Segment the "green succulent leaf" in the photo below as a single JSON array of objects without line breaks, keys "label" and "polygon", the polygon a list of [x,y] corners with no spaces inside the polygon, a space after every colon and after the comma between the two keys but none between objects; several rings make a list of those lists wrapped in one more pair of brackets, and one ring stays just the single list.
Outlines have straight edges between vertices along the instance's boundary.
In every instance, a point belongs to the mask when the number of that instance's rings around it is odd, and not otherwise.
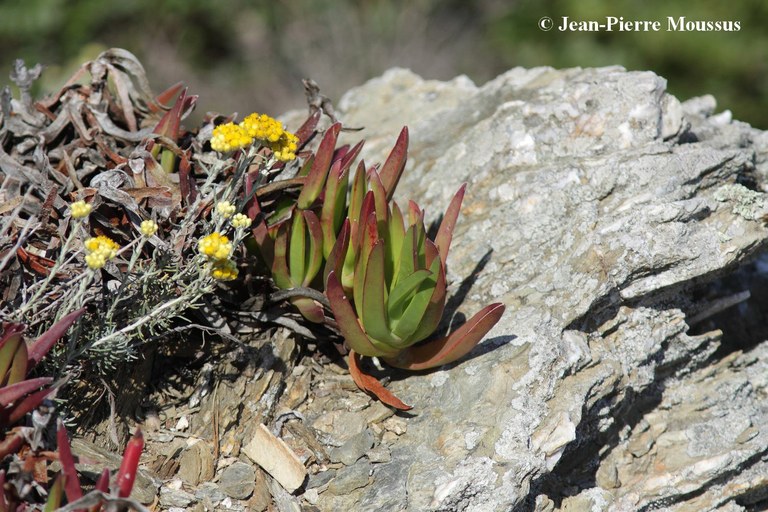
[{"label": "green succulent leaf", "polygon": [[[427,338],[435,332],[442,318],[445,306],[447,283],[446,285],[445,269],[441,264],[439,269],[433,294],[418,328],[410,338],[415,342],[417,342]],[[427,261],[429,261],[432,266],[436,260],[441,263],[436,246],[430,240],[426,240],[425,245]]]},{"label": "green succulent leaf", "polygon": [[388,344],[397,344],[402,341],[394,335],[390,329],[387,314],[386,302],[387,298],[387,289],[384,277],[385,244],[383,240],[378,240],[374,245],[368,261],[362,293],[362,302],[358,307],[364,330],[372,339]]},{"label": "green succulent leaf", "polygon": [[383,166],[380,172],[381,180],[387,193],[386,196],[388,201],[391,200],[406,164],[409,139],[408,127],[404,127],[401,131],[395,144]]},{"label": "green succulent leaf", "polygon": [[314,168],[313,164],[315,159],[315,155],[313,154],[306,159],[297,174],[297,177],[304,177],[308,176],[310,172]]},{"label": "green succulent leaf", "polygon": [[361,160],[358,165],[352,182],[349,201],[348,218],[354,223],[358,223],[360,219],[360,214],[367,190],[365,163]]},{"label": "green succulent leaf", "polygon": [[424,218],[424,212],[418,205],[418,204],[411,200],[409,200],[408,211],[409,221],[409,225],[423,224]]},{"label": "green succulent leaf", "polygon": [[361,239],[358,247],[357,262],[355,268],[353,279],[353,295],[356,306],[362,305],[362,295],[364,288],[364,281],[367,269],[367,265],[375,243],[379,240],[375,213],[371,212],[368,216],[365,225],[361,227],[360,231]]},{"label": "green succulent leaf", "polygon": [[399,282],[397,284],[389,295],[388,302],[388,314],[390,319],[399,319],[404,311],[409,302],[416,290],[421,286],[424,281],[432,275],[429,270],[423,269],[414,272]]},{"label": "green succulent leaf", "polygon": [[322,228],[316,214],[312,211],[302,211],[307,230],[308,242],[308,246],[306,247],[305,260],[304,276],[301,282],[303,287],[308,287],[319,272],[322,266],[323,260],[323,249]]},{"label": "green succulent leaf", "polygon": [[348,185],[348,168],[342,168],[342,161],[336,161],[332,166],[327,180],[323,204],[320,217],[323,234],[323,251],[326,258],[329,256],[335,242],[337,234],[344,219],[346,203],[346,197]]},{"label": "green succulent leaf", "polygon": [[402,214],[396,202],[392,201],[392,206],[391,213],[388,225],[388,242],[387,246],[388,256],[388,260],[392,262],[390,278],[390,285],[392,289],[397,283],[397,277],[399,273],[399,261],[405,236],[405,229]]},{"label": "green succulent leaf", "polygon": [[304,318],[314,323],[324,323],[325,318],[322,306],[314,300],[307,297],[294,297],[289,300],[300,312]]},{"label": "green succulent leaf", "polygon": [[323,283],[327,283],[328,274],[334,270],[337,276],[342,274],[346,255],[349,247],[350,235],[351,228],[349,219],[345,219],[331,251],[327,258],[323,278]]},{"label": "green succulent leaf", "polygon": [[370,187],[374,200],[374,208],[376,212],[376,216],[380,232],[384,231],[383,227],[387,224],[389,211],[388,202],[386,196],[386,192],[378,174],[376,171],[372,170],[368,175],[368,179]]},{"label": "green succulent leaf", "polygon": [[352,162],[358,157],[361,150],[364,145],[364,141],[360,141],[348,151],[346,152],[340,160],[342,170],[348,170],[351,166]]},{"label": "green succulent leaf", "polygon": [[430,276],[423,281],[417,289],[411,300],[400,317],[392,326],[393,333],[401,339],[411,342],[412,336],[416,331],[421,323],[434,291],[436,282],[436,277],[439,271],[439,261],[435,261],[430,269]]},{"label": "green succulent leaf", "polygon": [[298,198],[297,205],[299,209],[306,209],[310,208],[320,194],[325,183],[332,160],[338,136],[341,129],[341,123],[335,123],[328,129],[315,154],[315,158],[312,167],[307,175],[305,183]]},{"label": "green succulent leaf", "polygon": [[308,261],[307,238],[308,238],[305,217],[297,212],[293,216],[290,232],[289,252],[288,261],[290,279],[292,284],[298,284],[304,281],[305,274]]},{"label": "green succulent leaf", "polygon": [[411,346],[404,350],[397,357],[385,358],[386,362],[394,367],[411,370],[422,370],[444,365],[456,361],[471,351],[501,318],[505,309],[504,304],[495,303],[487,306],[475,315],[458,329],[447,337],[422,344]]},{"label": "green succulent leaf", "polygon": [[288,243],[288,227],[285,222],[278,227],[274,245],[274,255],[271,268],[272,276],[276,284],[279,288],[286,289],[292,288],[294,285],[291,279],[291,274],[287,263]]},{"label": "green succulent leaf", "polygon": [[365,238],[367,234],[366,230],[368,225],[369,218],[373,215],[375,221],[375,205],[372,192],[367,192],[362,203],[361,209],[359,213],[357,236],[354,240],[355,244],[355,247],[363,247],[365,243]]},{"label": "green succulent leaf", "polygon": [[396,272],[394,282],[399,283],[418,269],[416,265],[417,259],[418,243],[417,239],[416,226],[411,225],[405,233],[399,257],[395,269]]},{"label": "green succulent leaf", "polygon": [[444,266],[445,267],[453,233],[460,210],[466,188],[466,182],[460,188],[454,196],[449,205],[443,217],[435,239],[435,243],[437,247]]},{"label": "green succulent leaf", "polygon": [[360,325],[357,315],[347,298],[335,272],[331,271],[328,276],[326,292],[334,317],[337,322],[340,331],[350,348],[359,354],[372,357],[393,356],[397,354],[398,350],[381,344],[369,338]]}]

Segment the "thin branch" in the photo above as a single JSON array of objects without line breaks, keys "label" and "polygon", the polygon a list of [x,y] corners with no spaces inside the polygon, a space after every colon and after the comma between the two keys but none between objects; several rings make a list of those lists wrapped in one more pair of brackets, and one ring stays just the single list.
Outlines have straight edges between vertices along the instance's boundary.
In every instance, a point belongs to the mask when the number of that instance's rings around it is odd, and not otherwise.
[{"label": "thin branch", "polygon": [[301,287],[295,287],[290,289],[282,290],[270,294],[268,298],[269,302],[276,302],[295,297],[305,297],[310,298],[318,302],[328,309],[330,309],[330,304],[327,298],[323,293],[311,288]]}]

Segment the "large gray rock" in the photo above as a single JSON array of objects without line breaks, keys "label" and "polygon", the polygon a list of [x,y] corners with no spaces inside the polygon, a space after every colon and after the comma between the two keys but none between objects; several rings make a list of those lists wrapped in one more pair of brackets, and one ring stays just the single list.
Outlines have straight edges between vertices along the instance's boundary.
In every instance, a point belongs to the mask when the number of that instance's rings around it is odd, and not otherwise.
[{"label": "large gray rock", "polygon": [[768,233],[762,219],[768,210],[761,188],[768,173],[768,135],[722,114],[714,115],[714,99],[705,97],[682,103],[665,92],[666,80],[652,73],[614,69],[514,69],[479,88],[463,76],[448,82],[426,81],[408,71],[395,69],[346,94],[337,107],[346,126],[366,128],[347,136],[350,141],[366,138],[365,161],[382,161],[403,125],[409,125],[411,140],[408,167],[398,189],[399,202],[413,197],[436,220],[462,182],[469,184],[448,265],[452,289],[461,299],[458,310],[468,316],[493,300],[507,304],[507,314],[467,359],[437,371],[395,378],[390,389],[417,408],[404,433],[391,445],[391,461],[374,465],[370,484],[341,493],[321,492],[315,503],[321,510],[460,511],[715,509],[737,510],[767,498],[768,406],[766,402],[768,345],[760,339],[743,340],[743,353],[722,336],[720,323],[746,309],[744,288],[731,289],[721,284],[764,245]]}]

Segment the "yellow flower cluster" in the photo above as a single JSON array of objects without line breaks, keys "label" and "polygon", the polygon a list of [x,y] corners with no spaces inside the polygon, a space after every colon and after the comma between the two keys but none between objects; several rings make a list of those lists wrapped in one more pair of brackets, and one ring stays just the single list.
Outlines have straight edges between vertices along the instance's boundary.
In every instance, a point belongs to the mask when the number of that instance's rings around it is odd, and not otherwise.
[{"label": "yellow flower cluster", "polygon": [[251,113],[238,125],[230,122],[218,126],[214,128],[211,140],[211,146],[214,151],[227,152],[249,146],[255,140],[261,141],[271,149],[276,159],[284,162],[295,159],[298,146],[298,137],[294,134],[285,130],[280,122],[265,114]]},{"label": "yellow flower cluster", "polygon": [[228,281],[236,279],[238,275],[238,270],[235,263],[231,260],[227,259],[228,260],[220,260],[213,263],[211,271],[213,277],[218,280],[224,281]]},{"label": "yellow flower cluster", "polygon": [[232,245],[227,237],[217,232],[215,232],[202,238],[199,242],[199,251],[208,258],[211,264],[211,274],[215,279],[224,281],[233,280],[237,277],[238,271],[235,263],[229,259],[232,251]]},{"label": "yellow flower cluster", "polygon": [[217,260],[224,260],[228,259],[232,251],[232,245],[227,237],[217,232],[215,232],[202,238],[199,242],[199,251],[210,259]]},{"label": "yellow flower cluster", "polygon": [[87,203],[83,200],[79,200],[71,204],[70,209],[72,218],[77,219],[81,219],[89,215],[92,209],[91,205]]},{"label": "yellow flower cluster", "polygon": [[282,124],[273,118],[265,114],[252,113],[245,118],[240,125],[252,138],[265,141],[270,143],[274,143],[278,141],[284,132]]},{"label": "yellow flower cluster", "polygon": [[95,270],[103,267],[107,261],[115,257],[119,248],[118,244],[108,237],[101,235],[97,237],[88,239],[83,243],[87,254],[85,260],[88,267]]},{"label": "yellow flower cluster", "polygon": [[296,158],[296,151],[298,148],[298,142],[299,140],[297,136],[289,132],[285,131],[278,140],[278,141],[270,145],[274,155],[277,160],[285,162],[293,160]]},{"label": "yellow flower cluster", "polygon": [[143,235],[147,237],[150,237],[156,233],[158,229],[157,223],[152,220],[143,220],[140,226],[140,230]]},{"label": "yellow flower cluster", "polygon": [[216,212],[222,217],[227,219],[231,217],[236,212],[236,207],[228,201],[222,201],[216,204]]},{"label": "yellow flower cluster", "polygon": [[230,221],[233,227],[243,229],[249,228],[252,222],[250,218],[242,213],[239,213],[234,215]]},{"label": "yellow flower cluster", "polygon": [[211,146],[213,150],[220,152],[227,152],[232,151],[249,146],[253,141],[252,137],[248,135],[247,131],[240,126],[233,123],[225,123],[214,128],[211,140]]}]

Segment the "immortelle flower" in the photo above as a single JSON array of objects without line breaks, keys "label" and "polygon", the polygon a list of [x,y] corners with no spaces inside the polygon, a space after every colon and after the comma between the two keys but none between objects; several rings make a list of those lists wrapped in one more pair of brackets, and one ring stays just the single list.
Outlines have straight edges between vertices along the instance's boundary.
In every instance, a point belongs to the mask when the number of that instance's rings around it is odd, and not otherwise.
[{"label": "immortelle flower", "polygon": [[83,200],[79,200],[71,204],[70,209],[72,218],[77,219],[81,219],[88,216],[92,210],[91,205],[87,203]]},{"label": "immortelle flower", "polygon": [[143,235],[147,237],[151,237],[158,231],[158,227],[157,223],[152,220],[143,220],[140,226],[140,230]]},{"label": "immortelle flower", "polygon": [[278,141],[284,132],[283,125],[275,119],[265,114],[252,113],[243,120],[240,125],[250,137],[270,143],[274,143]]},{"label": "immortelle flower", "polygon": [[102,235],[97,237],[88,239],[83,243],[87,254],[85,260],[88,267],[95,270],[103,267],[107,261],[115,257],[120,246],[110,238]]},{"label": "immortelle flower", "polygon": [[216,151],[221,152],[229,152],[249,146],[253,141],[252,137],[248,134],[246,130],[240,126],[233,123],[225,123],[214,128],[211,140],[211,148]]},{"label": "immortelle flower", "polygon": [[247,216],[241,213],[239,213],[234,215],[230,221],[233,227],[241,229],[245,229],[251,226],[252,220]]},{"label": "immortelle flower", "polygon": [[218,214],[227,219],[231,217],[236,212],[236,207],[228,201],[222,201],[216,204],[216,210]]},{"label": "immortelle flower", "polygon": [[227,237],[217,232],[215,232],[202,238],[199,242],[199,252],[211,259],[216,260],[227,260],[232,252],[232,245]]},{"label": "immortelle flower", "polygon": [[295,159],[299,140],[297,136],[289,132],[285,131],[277,142],[270,144],[270,146],[276,159],[280,161],[287,162]]},{"label": "immortelle flower", "polygon": [[211,274],[215,279],[223,281],[228,281],[236,279],[238,275],[238,270],[235,263],[231,260],[225,259],[223,260],[219,260],[214,262],[211,269]]}]

